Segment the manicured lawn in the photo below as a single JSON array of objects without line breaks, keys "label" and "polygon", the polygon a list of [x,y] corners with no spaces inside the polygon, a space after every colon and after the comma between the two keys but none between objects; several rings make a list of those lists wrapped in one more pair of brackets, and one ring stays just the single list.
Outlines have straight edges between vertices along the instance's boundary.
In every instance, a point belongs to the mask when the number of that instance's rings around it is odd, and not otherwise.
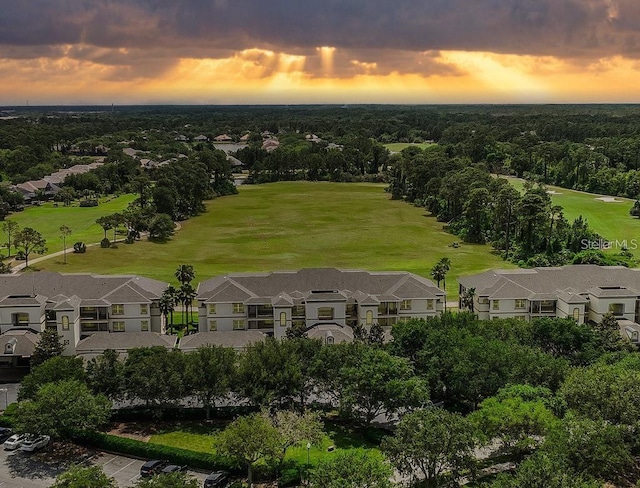
[{"label": "manicured lawn", "polygon": [[[98,242],[104,237],[103,229],[94,221],[101,216],[122,211],[136,197],[133,195],[125,195],[118,197],[100,198],[100,204],[96,207],[81,208],[76,200],[70,207],[65,207],[61,204],[57,207],[50,201],[39,206],[27,207],[24,211],[11,214],[7,219],[17,221],[21,228],[31,227],[40,232],[45,238],[47,242],[48,253],[52,253],[63,249],[63,242],[59,230],[62,225],[66,225],[72,230],[72,234],[67,238],[67,249],[72,248],[74,242],[82,241],[87,244]],[[2,235],[3,242],[6,242],[6,236]],[[112,239],[112,231],[108,236]],[[12,246],[12,254],[16,253]],[[32,255],[31,259],[38,256]]]},{"label": "manicured lawn", "polygon": [[347,269],[390,270],[406,270],[426,277],[437,260],[445,256],[451,258],[452,266],[447,282],[448,300],[457,300],[456,277],[509,265],[492,253],[490,246],[462,244],[457,249],[449,246],[459,238],[444,231],[442,223],[427,215],[424,209],[412,206],[402,201],[392,201],[381,184],[351,184],[312,182],[284,182],[272,184],[240,186],[240,195],[224,197],[207,202],[207,213],[181,223],[181,228],[170,242],[162,244],[143,241],[129,245],[120,243],[116,249],[89,248],[85,254],[70,254],[67,266],[59,259],[45,260],[37,268],[67,272],[132,273],[166,281],[174,281],[173,273],[180,263],[193,264],[197,275],[195,281],[230,272],[249,272],[316,267],[334,267]]},{"label": "manicured lawn", "polygon": [[416,147],[423,149],[430,146],[435,143],[388,143],[383,145],[392,152],[399,152],[406,148],[411,146]]},{"label": "manicured lawn", "polygon": [[[325,435],[321,443],[312,446],[309,450],[309,463],[315,466],[320,460],[332,455],[328,447],[334,446],[336,450],[346,450],[356,448],[363,448],[368,449],[375,453],[379,452],[377,447],[378,443],[374,442],[376,437],[379,441],[383,434],[375,429],[371,429],[367,435],[338,423],[329,422],[325,423]],[[197,426],[183,426],[182,430],[174,430],[152,435],[149,442],[164,445],[200,452],[213,453],[216,434],[222,426],[208,428]],[[306,442],[299,445],[291,447],[287,450],[286,460],[296,462],[301,465],[307,464],[307,455]]]},{"label": "manicured lawn", "polygon": [[[634,218],[629,215],[629,211],[633,205],[633,200],[620,197],[614,197],[620,202],[605,202],[597,199],[600,195],[576,191],[554,186],[548,186],[548,190],[556,193],[551,194],[553,203],[562,206],[566,218],[571,221],[581,215],[586,218],[590,226],[604,238],[608,240],[627,240],[629,249],[636,257],[640,257],[640,249],[632,249],[630,241],[635,238],[640,247],[640,219]],[[509,178],[509,180],[517,189],[522,190],[524,181],[516,178]]]}]

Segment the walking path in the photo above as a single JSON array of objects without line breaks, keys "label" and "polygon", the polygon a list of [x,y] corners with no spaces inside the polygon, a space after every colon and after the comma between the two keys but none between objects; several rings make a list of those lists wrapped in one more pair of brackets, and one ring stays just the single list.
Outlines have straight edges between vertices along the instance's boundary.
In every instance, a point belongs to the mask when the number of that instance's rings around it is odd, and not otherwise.
[{"label": "walking path", "polygon": [[[56,257],[64,255],[65,250],[61,250],[53,253],[29,260],[29,264],[31,265]],[[11,274],[16,274],[22,270],[26,267],[26,263],[22,262],[12,268]],[[179,222],[175,222],[175,227],[174,231],[176,232],[181,229],[181,225]],[[98,242],[85,245],[88,248],[97,246],[101,244]],[[68,248],[66,253],[73,252],[73,248]],[[120,239],[115,241],[116,243],[125,241],[124,239]],[[145,232],[146,233],[141,233],[141,238],[149,234]]]}]

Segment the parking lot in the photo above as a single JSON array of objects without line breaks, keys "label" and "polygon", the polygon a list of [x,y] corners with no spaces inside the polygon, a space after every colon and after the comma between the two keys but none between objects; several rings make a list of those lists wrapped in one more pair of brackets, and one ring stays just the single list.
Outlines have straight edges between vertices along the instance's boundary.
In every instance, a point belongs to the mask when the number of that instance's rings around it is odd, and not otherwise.
[{"label": "parking lot", "polygon": [[[0,488],[38,488],[50,487],[57,475],[66,469],[66,466],[59,462],[48,462],[45,455],[25,453],[18,451],[5,451],[0,448]],[[107,475],[114,478],[120,487],[132,487],[139,478],[139,470],[145,460],[137,459],[106,453],[97,453],[86,461],[101,466]],[[197,478],[201,485],[208,474],[190,471],[188,472]]]}]

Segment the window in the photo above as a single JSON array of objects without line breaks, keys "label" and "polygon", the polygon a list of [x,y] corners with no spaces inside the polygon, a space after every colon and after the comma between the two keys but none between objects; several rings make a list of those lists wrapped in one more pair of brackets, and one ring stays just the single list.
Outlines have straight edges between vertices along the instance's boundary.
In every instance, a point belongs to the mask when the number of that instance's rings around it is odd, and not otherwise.
[{"label": "window", "polygon": [[140,314],[143,315],[148,315],[149,311],[148,310],[148,304],[141,304],[140,307]]},{"label": "window", "polygon": [[489,299],[487,298],[482,298],[480,301],[480,303],[485,305],[489,305]]},{"label": "window", "polygon": [[372,310],[368,310],[366,313],[366,325],[372,325],[373,321],[373,312]]},{"label": "window", "polygon": [[149,331],[149,321],[147,320],[142,320],[141,323],[141,331]]},{"label": "window", "polygon": [[12,314],[13,321],[13,325],[16,326],[28,326],[29,324],[29,314],[27,313],[21,312],[23,313],[16,313]]},{"label": "window", "polygon": [[326,339],[326,343],[327,345],[331,345],[335,344],[335,340],[333,336],[327,336]]},{"label": "window", "polygon": [[292,316],[295,317],[305,317],[305,306],[303,305],[297,305],[293,307],[292,312]]},{"label": "window", "polygon": [[427,310],[433,310],[434,308],[434,300],[432,299],[427,299]]},{"label": "window", "polygon": [[123,315],[124,313],[124,305],[122,304],[113,304],[111,307],[111,311],[112,315]]},{"label": "window", "polygon": [[244,313],[244,304],[242,303],[233,303],[233,313]]},{"label": "window", "polygon": [[217,331],[217,320],[210,320],[209,323],[209,330],[212,331]]},{"label": "window", "polygon": [[576,308],[573,309],[573,319],[577,322],[579,321],[580,315],[580,309],[576,307]]},{"label": "window", "polygon": [[637,331],[633,331],[632,334],[632,342],[638,342],[639,336],[639,335]]},{"label": "window", "polygon": [[615,304],[613,303],[609,305],[609,312],[613,313],[616,316],[620,316],[624,314],[624,304]]},{"label": "window", "polygon": [[216,314],[216,304],[209,304],[208,306],[209,314]]},{"label": "window", "polygon": [[246,328],[245,321],[245,320],[240,319],[242,320],[233,320],[233,330],[243,330]]},{"label": "window", "polygon": [[318,319],[321,320],[333,320],[334,316],[334,308],[332,307],[322,307],[318,308]]},{"label": "window", "polygon": [[287,324],[287,316],[286,312],[281,312],[280,315],[280,326],[285,327]]},{"label": "window", "polygon": [[402,300],[400,308],[402,310],[411,310],[411,300]]},{"label": "window", "polygon": [[493,310],[499,310],[499,300],[493,300]]},{"label": "window", "polygon": [[65,315],[61,317],[62,330],[68,331],[69,329],[69,317]]},{"label": "window", "polygon": [[125,322],[121,321],[116,321],[118,322],[113,322],[112,328],[113,330],[113,332],[124,332],[125,330]]},{"label": "window", "polygon": [[518,309],[524,309],[526,306],[526,300],[522,299],[516,299],[515,302],[515,308]]}]

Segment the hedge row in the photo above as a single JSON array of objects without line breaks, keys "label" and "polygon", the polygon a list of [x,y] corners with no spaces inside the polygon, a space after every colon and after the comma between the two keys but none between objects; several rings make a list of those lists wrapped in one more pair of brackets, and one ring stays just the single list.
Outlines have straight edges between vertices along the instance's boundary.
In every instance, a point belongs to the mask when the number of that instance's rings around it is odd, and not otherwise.
[{"label": "hedge row", "polygon": [[228,459],[221,456],[177,448],[163,445],[144,442],[138,440],[116,436],[99,432],[85,432],[75,435],[73,440],[77,443],[88,447],[151,459],[165,459],[175,464],[182,465],[188,465],[189,467],[207,470],[225,470],[239,472],[238,468]]}]

